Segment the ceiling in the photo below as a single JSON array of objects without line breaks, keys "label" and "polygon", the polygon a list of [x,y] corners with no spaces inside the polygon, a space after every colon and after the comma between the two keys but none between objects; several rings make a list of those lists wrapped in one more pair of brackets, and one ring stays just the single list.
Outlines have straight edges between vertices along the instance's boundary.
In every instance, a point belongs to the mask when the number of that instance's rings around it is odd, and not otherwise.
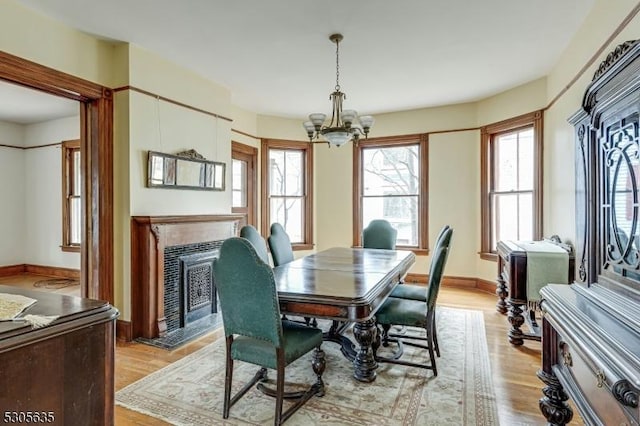
[{"label": "ceiling", "polygon": [[345,106],[364,115],[475,101],[547,75],[553,67],[590,10],[595,0],[400,0],[392,2],[387,0],[235,0],[108,0],[16,0],[21,4],[68,25],[105,39],[130,42],[198,73],[229,89],[233,104],[256,113],[301,119],[311,112],[330,113],[329,95],[335,87],[335,46],[327,37],[336,31],[345,35],[340,47],[340,86],[347,95]]}]

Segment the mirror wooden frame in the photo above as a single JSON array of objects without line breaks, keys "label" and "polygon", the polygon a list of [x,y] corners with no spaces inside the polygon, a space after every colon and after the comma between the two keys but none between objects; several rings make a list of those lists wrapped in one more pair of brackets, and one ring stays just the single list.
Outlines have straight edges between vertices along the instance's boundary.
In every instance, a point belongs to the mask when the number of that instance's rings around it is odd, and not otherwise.
[{"label": "mirror wooden frame", "polygon": [[209,161],[193,150],[189,150],[174,155],[152,151],[148,151],[147,187],[151,187],[221,191],[225,191],[226,164],[221,162]]}]

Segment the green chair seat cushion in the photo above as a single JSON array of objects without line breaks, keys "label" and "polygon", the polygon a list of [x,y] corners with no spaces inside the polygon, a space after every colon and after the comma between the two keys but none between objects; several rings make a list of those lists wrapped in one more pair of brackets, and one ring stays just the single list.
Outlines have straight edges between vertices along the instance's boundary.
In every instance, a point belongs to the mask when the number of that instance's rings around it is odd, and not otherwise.
[{"label": "green chair seat cushion", "polygon": [[[283,337],[283,341],[285,360],[285,365],[287,365],[321,344],[323,339],[322,330],[289,321],[282,321]],[[236,360],[240,360],[272,369],[276,369],[277,365],[276,354],[276,349],[272,343],[259,339],[243,336],[235,336],[231,350],[231,357]]]},{"label": "green chair seat cushion", "polygon": [[426,324],[426,319],[427,307],[426,302],[420,302],[420,301],[390,297],[383,304],[376,314],[376,319],[378,324],[398,325],[407,326],[412,326],[425,328]]},{"label": "green chair seat cushion", "polygon": [[426,303],[427,292],[426,287],[422,286],[407,284],[402,284],[397,286],[396,286],[390,295],[390,297],[400,298],[421,301]]}]

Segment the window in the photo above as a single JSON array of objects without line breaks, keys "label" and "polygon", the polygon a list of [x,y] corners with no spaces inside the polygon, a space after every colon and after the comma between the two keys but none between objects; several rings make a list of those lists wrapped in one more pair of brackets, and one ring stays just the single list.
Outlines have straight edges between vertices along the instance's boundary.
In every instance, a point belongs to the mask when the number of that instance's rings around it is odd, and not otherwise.
[{"label": "window", "polygon": [[481,257],[490,260],[496,260],[496,243],[501,240],[535,240],[541,238],[542,218],[542,111],[531,113],[482,128],[481,186],[482,194],[482,240]]},{"label": "window", "polygon": [[63,251],[80,251],[81,239],[81,177],[81,163],[80,140],[62,141],[62,195],[63,199],[62,206],[63,229],[62,248]]},{"label": "window", "polygon": [[262,144],[262,172],[263,176],[262,229],[266,234],[270,228],[271,223],[278,222],[284,227],[291,240],[294,249],[309,249],[313,248],[312,227],[312,220],[313,156],[312,143],[263,139]]},{"label": "window", "polygon": [[368,139],[354,146],[354,246],[360,246],[362,229],[373,219],[387,219],[398,232],[397,246],[419,251],[427,248],[427,222],[428,200],[427,176],[428,152],[427,135],[420,134],[396,137]]},{"label": "window", "polygon": [[232,142],[232,213],[244,214],[246,218],[246,223],[257,227],[257,204],[256,199],[257,193],[256,188],[257,174],[256,176],[257,149],[253,147],[235,142]]}]

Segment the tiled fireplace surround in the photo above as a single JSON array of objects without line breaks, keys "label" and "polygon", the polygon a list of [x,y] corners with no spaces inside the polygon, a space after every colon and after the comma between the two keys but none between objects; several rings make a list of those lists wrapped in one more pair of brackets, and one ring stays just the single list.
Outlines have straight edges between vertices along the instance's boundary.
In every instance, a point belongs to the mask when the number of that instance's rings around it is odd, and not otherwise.
[{"label": "tiled fireplace surround", "polygon": [[132,312],[132,335],[134,339],[140,337],[150,339],[166,336],[169,332],[180,326],[180,318],[177,282],[178,270],[171,273],[168,269],[179,268],[178,256],[207,252],[218,248],[225,239],[238,235],[240,229],[245,223],[245,217],[241,215],[191,215],[189,216],[133,216],[131,222],[132,236],[131,253]]}]

